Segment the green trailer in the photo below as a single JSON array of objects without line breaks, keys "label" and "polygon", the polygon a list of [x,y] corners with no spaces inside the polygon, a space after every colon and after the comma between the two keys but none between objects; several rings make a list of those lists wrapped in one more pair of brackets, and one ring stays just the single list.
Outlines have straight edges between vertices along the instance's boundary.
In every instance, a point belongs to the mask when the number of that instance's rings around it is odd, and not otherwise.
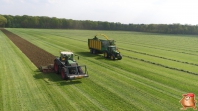
[{"label": "green trailer", "polygon": [[[119,50],[117,49],[115,45],[115,41],[113,40],[109,40],[107,36],[103,34],[98,34],[96,35],[95,36],[95,37],[91,39],[88,39],[88,46],[90,50],[90,53],[95,54],[102,54],[100,53],[104,54],[105,59],[106,58],[110,58],[114,60],[115,59],[121,60],[122,59],[122,55],[121,55]],[[103,36],[107,39],[106,40],[102,39],[98,39],[100,38],[96,37],[100,35]]]}]

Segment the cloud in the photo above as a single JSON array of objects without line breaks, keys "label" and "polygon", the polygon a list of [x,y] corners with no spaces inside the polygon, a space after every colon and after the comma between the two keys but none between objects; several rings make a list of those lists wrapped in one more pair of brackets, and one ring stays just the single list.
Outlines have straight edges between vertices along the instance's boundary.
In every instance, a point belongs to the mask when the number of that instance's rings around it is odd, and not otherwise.
[{"label": "cloud", "polygon": [[48,2],[53,4],[54,3],[58,1],[56,0],[48,0]]},{"label": "cloud", "polygon": [[14,0],[1,0],[5,3],[14,3]]}]

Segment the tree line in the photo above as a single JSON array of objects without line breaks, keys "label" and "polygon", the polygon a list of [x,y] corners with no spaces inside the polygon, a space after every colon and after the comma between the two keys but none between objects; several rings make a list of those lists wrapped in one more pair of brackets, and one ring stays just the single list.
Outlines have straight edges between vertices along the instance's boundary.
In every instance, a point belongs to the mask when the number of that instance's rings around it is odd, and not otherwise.
[{"label": "tree line", "polygon": [[[114,23],[114,22],[101,21],[81,20],[76,20],[61,18],[52,17],[42,16],[31,16],[25,15],[21,16],[17,15],[16,16],[8,15],[1,15],[7,19],[5,25],[4,23],[4,27],[9,28],[40,28],[59,29],[77,29],[96,30],[111,30],[130,31],[149,32],[155,33],[159,33],[178,34],[198,34],[198,25],[187,25],[189,24],[182,25],[177,23],[173,24],[122,24],[118,22]],[[1,24],[1,20],[0,22]]]}]

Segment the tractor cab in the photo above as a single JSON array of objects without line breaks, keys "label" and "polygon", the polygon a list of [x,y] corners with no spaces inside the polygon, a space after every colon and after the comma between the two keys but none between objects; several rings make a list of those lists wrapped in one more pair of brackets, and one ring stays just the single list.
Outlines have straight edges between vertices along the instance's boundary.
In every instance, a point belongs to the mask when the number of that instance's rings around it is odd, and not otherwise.
[{"label": "tractor cab", "polygon": [[68,52],[64,51],[65,52],[60,52],[60,59],[61,61],[65,61],[72,60],[73,62],[73,53],[72,52]]},{"label": "tractor cab", "polygon": [[108,46],[107,51],[108,49],[108,57],[109,55],[111,59],[119,58],[117,59],[121,60],[122,58],[122,57],[119,51],[116,47],[117,46],[112,45],[114,46]]},{"label": "tractor cab", "polygon": [[109,46],[108,49],[109,52],[113,52],[116,51],[116,47],[114,46]]},{"label": "tractor cab", "polygon": [[108,52],[113,53],[111,54],[115,54],[119,53],[118,48],[117,50],[116,46],[108,46]]},{"label": "tractor cab", "polygon": [[[60,61],[67,66],[77,66],[78,65],[76,61],[74,60],[74,56],[73,52],[68,52],[64,51],[60,53]],[[79,60],[79,55],[78,58]]]}]

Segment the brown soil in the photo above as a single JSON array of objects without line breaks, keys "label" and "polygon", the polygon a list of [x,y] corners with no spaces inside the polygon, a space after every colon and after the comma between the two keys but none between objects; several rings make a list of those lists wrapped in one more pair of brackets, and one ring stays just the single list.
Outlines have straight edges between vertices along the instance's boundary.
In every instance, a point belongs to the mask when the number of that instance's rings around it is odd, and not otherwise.
[{"label": "brown soil", "polygon": [[39,68],[39,66],[47,65],[52,64],[53,64],[53,62],[55,58],[55,56],[49,53],[33,44],[26,40],[11,32],[4,29],[0,29],[17,47],[30,59],[35,66]]}]

